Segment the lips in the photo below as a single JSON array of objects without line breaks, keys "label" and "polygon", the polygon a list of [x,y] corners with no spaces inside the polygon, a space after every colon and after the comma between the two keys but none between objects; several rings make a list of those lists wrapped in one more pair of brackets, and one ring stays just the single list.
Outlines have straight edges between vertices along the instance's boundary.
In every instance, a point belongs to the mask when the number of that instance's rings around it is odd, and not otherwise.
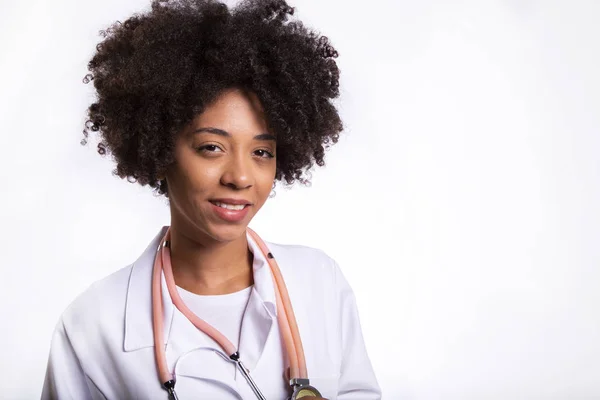
[{"label": "lips", "polygon": [[249,201],[245,199],[224,198],[220,198],[216,199],[208,200],[213,204],[217,202],[226,204],[237,205],[249,205],[253,204]]},{"label": "lips", "polygon": [[[223,220],[227,222],[239,222],[243,220],[247,215],[249,211],[251,204],[246,202],[245,200],[237,200],[237,204],[231,202],[227,202],[219,200],[210,200],[211,207],[216,216]],[[230,209],[222,207],[214,203],[223,203],[227,205],[236,206],[243,206],[243,209]]]}]

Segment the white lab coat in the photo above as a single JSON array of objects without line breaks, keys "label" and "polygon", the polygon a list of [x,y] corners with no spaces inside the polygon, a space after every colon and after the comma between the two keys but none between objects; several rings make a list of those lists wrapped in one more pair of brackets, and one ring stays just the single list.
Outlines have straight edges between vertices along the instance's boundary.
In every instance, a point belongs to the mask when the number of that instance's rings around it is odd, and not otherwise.
[{"label": "white lab coat", "polygon": [[[159,382],[154,355],[151,301],[151,277],[156,248],[167,230],[165,225],[134,263],[95,283],[69,306],[60,319],[53,336],[42,399],[168,399]],[[278,263],[287,286],[299,327],[311,383],[329,400],[380,399],[381,393],[366,352],[353,293],[336,263],[322,251],[304,246],[281,245],[266,242]],[[168,366],[176,375],[176,390],[180,399],[256,399],[243,376],[235,372],[222,350],[203,333],[197,329],[172,305],[163,277],[165,343]],[[242,324],[239,351],[243,362],[267,399],[284,399],[289,386],[284,379],[284,371],[289,366],[280,337],[272,278],[266,259],[252,238],[248,235],[249,246],[254,255],[254,283]]]}]

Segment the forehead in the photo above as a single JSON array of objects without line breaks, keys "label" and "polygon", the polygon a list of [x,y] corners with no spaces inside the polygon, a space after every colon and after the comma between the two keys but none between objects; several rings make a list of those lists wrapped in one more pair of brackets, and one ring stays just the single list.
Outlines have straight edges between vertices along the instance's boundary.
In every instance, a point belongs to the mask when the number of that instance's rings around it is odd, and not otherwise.
[{"label": "forehead", "polygon": [[227,89],[219,94],[214,101],[207,105],[202,112],[194,118],[193,125],[194,129],[206,127],[210,127],[222,129],[229,132],[233,135],[238,134],[254,134],[267,132],[267,125],[262,106],[258,98],[255,94],[239,89]]}]

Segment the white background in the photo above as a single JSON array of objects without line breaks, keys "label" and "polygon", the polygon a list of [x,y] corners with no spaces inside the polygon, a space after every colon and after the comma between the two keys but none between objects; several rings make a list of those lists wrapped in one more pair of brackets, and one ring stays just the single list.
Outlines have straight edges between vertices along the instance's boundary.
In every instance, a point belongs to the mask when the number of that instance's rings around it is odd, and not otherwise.
[{"label": "white background", "polygon": [[[327,167],[313,171],[313,187],[280,188],[251,224],[266,240],[321,247],[338,261],[356,293],[368,349],[386,399],[600,399],[600,139],[600,1],[390,1],[297,0],[297,16],[330,37],[340,53],[342,80],[340,108],[347,129],[341,141],[327,153]],[[170,217],[166,203],[149,190],[111,176],[113,163],[95,152],[96,139],[84,148],[80,144],[85,109],[92,99],[92,87],[81,82],[102,28],[148,6],[148,0],[35,0],[24,2],[2,1],[0,15],[0,208],[2,265],[0,318],[0,398],[32,399],[40,396],[52,330],[65,307],[94,281],[132,262]]]}]

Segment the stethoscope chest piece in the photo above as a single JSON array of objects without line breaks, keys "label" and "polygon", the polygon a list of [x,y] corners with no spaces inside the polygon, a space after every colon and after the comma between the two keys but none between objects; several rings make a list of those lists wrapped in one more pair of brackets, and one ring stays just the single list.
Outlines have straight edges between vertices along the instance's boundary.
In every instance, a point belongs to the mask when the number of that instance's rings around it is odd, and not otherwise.
[{"label": "stethoscope chest piece", "polygon": [[293,379],[291,383],[294,389],[290,399],[291,400],[301,399],[305,397],[322,397],[319,391],[314,387],[310,385],[308,379]]}]

